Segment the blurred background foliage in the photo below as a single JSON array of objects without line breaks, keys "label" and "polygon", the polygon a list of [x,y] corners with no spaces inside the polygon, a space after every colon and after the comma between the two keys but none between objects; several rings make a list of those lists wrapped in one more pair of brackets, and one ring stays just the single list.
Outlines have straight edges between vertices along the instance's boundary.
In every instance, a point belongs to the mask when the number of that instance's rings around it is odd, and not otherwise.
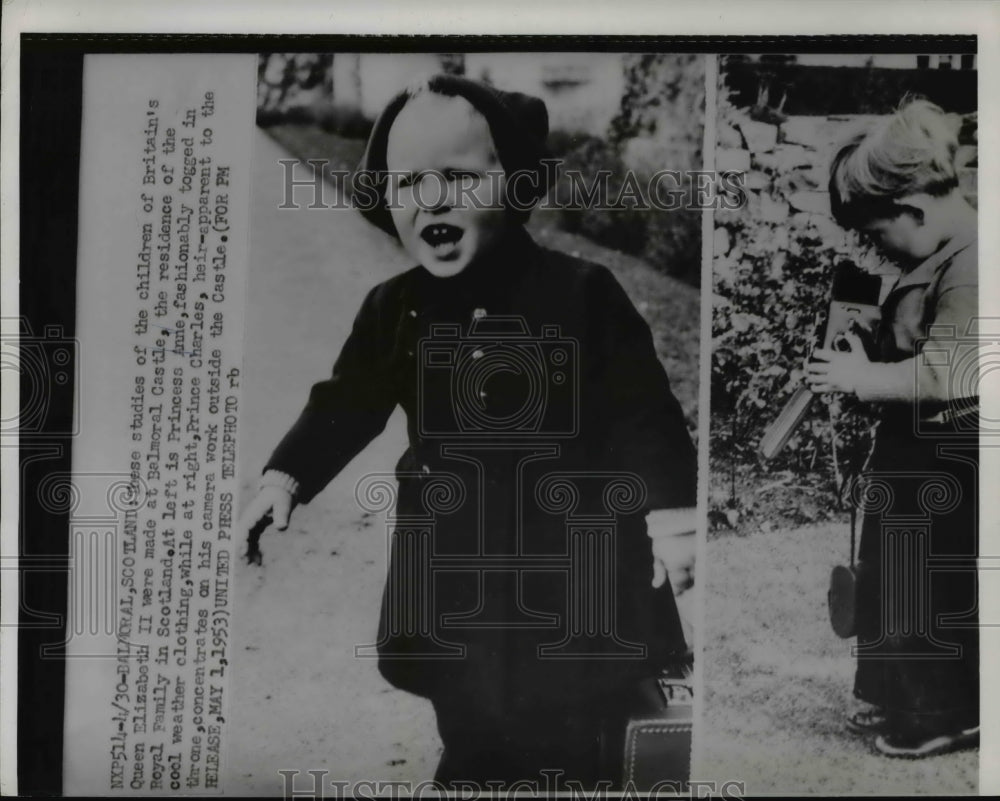
[{"label": "blurred background foliage", "polygon": [[[257,122],[299,158],[330,158],[332,170],[354,170],[378,110],[400,86],[420,74],[439,72],[465,75],[503,88],[536,94],[546,100],[550,113],[549,151],[568,169],[579,171],[586,186],[592,186],[602,169],[610,173],[608,197],[617,198],[627,170],[631,169],[644,189],[653,173],[663,169],[683,171],[701,168],[705,94],[704,56],[689,54],[419,54],[415,55],[271,53],[260,56]],[[599,244],[645,260],[659,272],[698,287],[701,269],[701,211],[636,209],[624,205],[618,208],[562,208],[553,219],[563,230],[588,237]],[[558,197],[570,198],[568,177],[562,172]]]}]

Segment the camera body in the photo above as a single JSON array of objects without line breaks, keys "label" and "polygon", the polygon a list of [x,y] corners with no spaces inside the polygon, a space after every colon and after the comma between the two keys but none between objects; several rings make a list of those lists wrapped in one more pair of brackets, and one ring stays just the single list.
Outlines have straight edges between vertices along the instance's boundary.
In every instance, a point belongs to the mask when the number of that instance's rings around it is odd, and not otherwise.
[{"label": "camera body", "polygon": [[520,316],[485,316],[474,319],[466,335],[457,324],[431,325],[430,335],[419,342],[418,415],[420,434],[426,438],[555,439],[574,437],[579,429],[578,342],[561,336],[559,326],[543,325],[539,336],[533,336],[525,319]]},{"label": "camera body", "polygon": [[862,271],[851,261],[843,261],[835,267],[830,295],[831,300],[820,340],[822,348],[836,350],[847,350],[845,335],[852,331],[860,336],[869,358],[877,357],[873,334],[882,318],[879,303],[881,291],[881,278]]},{"label": "camera body", "polygon": [[[831,300],[816,345],[825,349],[845,351],[849,349],[845,336],[851,331],[859,336],[870,359],[877,357],[874,333],[881,319],[879,302],[881,293],[881,279],[858,268],[853,262],[845,261],[835,267],[831,291]],[[775,458],[789,441],[807,413],[815,396],[807,386],[801,384],[794,392],[777,417],[764,433],[759,445],[759,452],[766,461]]]},{"label": "camera body", "polygon": [[843,351],[849,350],[846,340],[846,333],[853,332],[859,336],[870,359],[875,356],[875,343],[872,334],[880,321],[879,306],[840,300],[831,300],[826,323],[822,345],[824,349]]}]

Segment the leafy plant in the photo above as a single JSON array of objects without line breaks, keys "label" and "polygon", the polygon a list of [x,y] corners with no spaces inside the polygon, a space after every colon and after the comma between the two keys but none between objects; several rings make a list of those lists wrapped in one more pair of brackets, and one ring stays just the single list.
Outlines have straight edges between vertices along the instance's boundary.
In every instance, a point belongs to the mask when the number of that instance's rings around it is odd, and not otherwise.
[{"label": "leafy plant", "polygon": [[[778,515],[798,522],[839,515],[837,478],[848,463],[860,464],[867,452],[872,418],[867,406],[839,397],[817,400],[783,452],[769,464],[761,462],[756,452],[762,434],[804,378],[804,367],[814,346],[818,327],[829,304],[829,291],[834,265],[844,257],[843,238],[832,237],[830,223],[819,214],[796,213],[787,205],[787,183],[776,179],[757,191],[747,192],[748,204],[736,211],[717,212],[712,292],[713,300],[711,364],[713,501],[716,509],[742,510],[746,516]],[[813,501],[778,510],[759,493],[795,482],[798,491],[815,496]],[[720,125],[736,129],[747,113],[729,104],[724,83],[720,87]],[[858,264],[866,261],[860,244],[848,238],[849,245],[856,248]]]}]

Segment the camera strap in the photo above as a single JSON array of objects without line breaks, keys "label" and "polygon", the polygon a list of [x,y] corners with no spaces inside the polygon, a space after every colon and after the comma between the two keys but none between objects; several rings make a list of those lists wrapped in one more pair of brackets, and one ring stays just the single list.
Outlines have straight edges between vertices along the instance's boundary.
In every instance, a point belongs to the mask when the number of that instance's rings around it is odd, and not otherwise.
[{"label": "camera strap", "polygon": [[846,502],[849,507],[850,521],[850,554],[849,563],[852,569],[855,565],[856,540],[857,506],[855,502],[855,487],[863,480],[860,473],[851,468],[845,474],[840,488],[839,499],[842,506]]},{"label": "camera strap", "polygon": [[[859,466],[859,457],[849,458],[840,485],[839,499],[841,506],[846,502],[849,506],[850,520],[850,566],[854,569],[856,562],[857,524],[858,514],[858,506],[864,497],[863,485],[865,475],[874,453],[875,432],[879,424],[876,420],[869,429],[869,434],[871,441],[868,451]],[[831,436],[835,438],[836,434],[834,418],[832,413],[830,418]],[[834,466],[835,473],[839,473],[839,468]]]},{"label": "camera strap", "polygon": [[853,501],[850,505],[850,561],[849,563],[851,568],[855,568],[856,538],[856,530],[857,508]]}]

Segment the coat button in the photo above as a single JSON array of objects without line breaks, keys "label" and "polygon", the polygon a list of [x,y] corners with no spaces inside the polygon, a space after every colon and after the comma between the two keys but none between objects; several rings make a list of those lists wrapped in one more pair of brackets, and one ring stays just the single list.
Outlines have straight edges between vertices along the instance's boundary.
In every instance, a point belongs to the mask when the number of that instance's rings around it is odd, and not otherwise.
[{"label": "coat button", "polygon": [[483,357],[484,355],[483,351],[479,349],[476,349],[471,355],[473,359],[477,360]]},{"label": "coat button", "polygon": [[414,318],[418,316],[416,310],[414,310],[410,309],[408,313],[409,315],[410,316]]},{"label": "coat button", "polygon": [[485,317],[487,313],[485,309],[480,307],[475,309],[472,313],[473,319],[477,320],[481,319]]}]

